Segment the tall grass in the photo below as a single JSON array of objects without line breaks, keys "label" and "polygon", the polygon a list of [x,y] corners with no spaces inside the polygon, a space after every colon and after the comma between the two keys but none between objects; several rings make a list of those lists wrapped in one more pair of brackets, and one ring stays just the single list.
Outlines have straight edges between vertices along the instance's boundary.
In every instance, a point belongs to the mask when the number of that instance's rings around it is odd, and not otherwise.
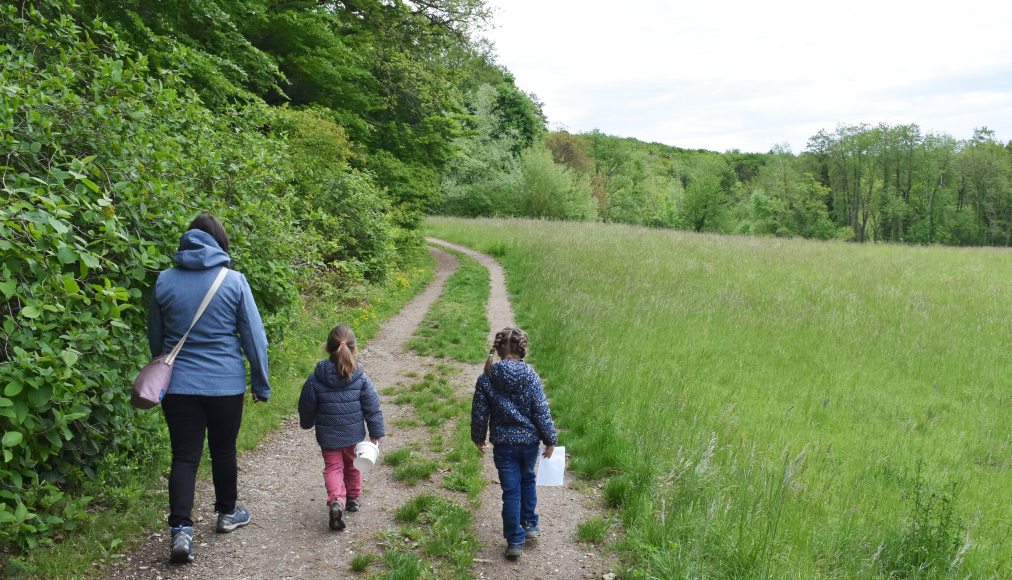
[{"label": "tall grass", "polygon": [[617,508],[627,529],[630,576],[923,576],[1012,574],[1012,432],[1010,428],[1012,359],[1012,254],[1007,251],[908,247],[711,236],[606,225],[525,221],[432,219],[427,233],[496,254],[504,265],[518,320],[531,336],[531,359],[544,378],[576,470],[606,478],[605,497]]}]

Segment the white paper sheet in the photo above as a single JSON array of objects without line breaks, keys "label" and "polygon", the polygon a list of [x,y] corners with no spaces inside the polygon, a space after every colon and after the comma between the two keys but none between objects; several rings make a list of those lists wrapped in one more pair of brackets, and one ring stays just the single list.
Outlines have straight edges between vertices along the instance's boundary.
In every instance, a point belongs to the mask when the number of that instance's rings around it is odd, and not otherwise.
[{"label": "white paper sheet", "polygon": [[[565,447],[561,446],[555,448],[551,457],[547,459],[539,454],[538,465],[536,475],[536,486],[562,486],[564,481],[565,461],[566,463]],[[545,447],[541,447],[542,454]]]}]

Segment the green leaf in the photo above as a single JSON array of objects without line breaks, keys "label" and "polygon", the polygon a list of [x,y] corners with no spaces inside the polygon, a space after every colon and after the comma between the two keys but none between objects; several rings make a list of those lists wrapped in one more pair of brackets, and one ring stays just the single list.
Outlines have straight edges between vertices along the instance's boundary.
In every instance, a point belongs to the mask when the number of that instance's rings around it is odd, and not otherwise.
[{"label": "green leaf", "polygon": [[[16,519],[14,515],[8,511],[7,512],[4,505],[0,505],[0,523],[8,523],[12,522]],[[5,457],[5,461],[9,461],[9,459],[6,459],[7,455],[11,452],[4,450]]]},{"label": "green leaf", "polygon": [[80,256],[82,262],[90,268],[94,268],[98,267],[100,262],[98,258],[92,254],[88,253],[81,253]]},{"label": "green leaf", "polygon": [[50,217],[48,221],[49,225],[59,234],[64,234],[69,231],[69,227],[63,222],[59,220],[54,217]]},{"label": "green leaf", "polygon": [[[21,381],[16,380],[7,384],[4,390],[5,397],[13,397],[17,395],[22,391],[24,386]],[[4,405],[0,404],[0,406],[10,406],[8,405]]]},{"label": "green leaf", "polygon": [[68,274],[64,274],[62,277],[63,284],[66,291],[71,294],[76,294],[80,292],[80,287],[76,280],[72,276]]},{"label": "green leaf", "polygon": [[94,192],[98,193],[100,191],[100,187],[96,184],[90,180],[86,178],[81,178],[81,182]]},{"label": "green leaf", "polygon": [[77,252],[68,246],[61,246],[57,251],[57,257],[62,264],[68,264],[73,262],[77,260]]},{"label": "green leaf", "polygon": [[12,431],[5,433],[2,442],[3,446],[8,447],[12,447],[18,445],[22,441],[23,437],[22,433],[17,431]]},{"label": "green leaf", "polygon": [[41,386],[28,392],[28,399],[32,406],[37,409],[43,408],[47,406],[51,400],[53,395],[53,387],[48,384],[44,384]]},{"label": "green leaf", "polygon": [[37,307],[33,305],[26,305],[20,312],[23,317],[29,319],[33,319],[38,317],[41,313]]},{"label": "green leaf", "polygon": [[0,397],[0,408],[5,407],[9,407],[13,405],[13,401],[12,401],[8,398],[4,397]]},{"label": "green leaf", "polygon": [[69,349],[62,351],[61,356],[64,361],[68,367],[73,367],[79,358],[79,353],[72,349]]},{"label": "green leaf", "polygon": [[2,291],[4,295],[5,299],[9,299],[15,294],[17,285],[17,281],[12,279],[6,282],[0,283],[0,291]]}]

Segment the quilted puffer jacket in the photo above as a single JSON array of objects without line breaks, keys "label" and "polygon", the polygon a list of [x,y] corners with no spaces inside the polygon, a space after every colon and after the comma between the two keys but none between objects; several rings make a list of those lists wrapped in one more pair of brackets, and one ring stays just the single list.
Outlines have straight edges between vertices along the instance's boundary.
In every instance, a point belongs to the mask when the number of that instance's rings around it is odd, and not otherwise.
[{"label": "quilted puffer jacket", "polygon": [[358,366],[349,379],[341,378],[334,363],[329,360],[322,360],[317,365],[314,372],[304,383],[299,402],[300,425],[304,429],[315,428],[316,439],[322,449],[339,449],[356,444],[366,438],[366,424],[370,438],[384,437],[384,423],[378,395],[371,380],[365,374],[362,365]]},{"label": "quilted puffer jacket", "polygon": [[507,359],[494,364],[488,373],[483,373],[477,381],[473,398],[471,438],[476,443],[484,443],[487,432],[492,445],[521,445],[542,442],[546,445],[558,445],[557,434],[540,377],[530,365],[520,360]]}]

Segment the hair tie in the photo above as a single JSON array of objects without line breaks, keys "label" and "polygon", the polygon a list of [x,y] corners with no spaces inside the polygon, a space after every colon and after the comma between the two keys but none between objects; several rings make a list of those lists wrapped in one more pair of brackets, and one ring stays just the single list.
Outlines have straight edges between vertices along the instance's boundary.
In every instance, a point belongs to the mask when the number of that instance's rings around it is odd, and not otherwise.
[{"label": "hair tie", "polygon": [[345,345],[347,344],[347,341],[340,341],[340,343],[338,344]]}]

